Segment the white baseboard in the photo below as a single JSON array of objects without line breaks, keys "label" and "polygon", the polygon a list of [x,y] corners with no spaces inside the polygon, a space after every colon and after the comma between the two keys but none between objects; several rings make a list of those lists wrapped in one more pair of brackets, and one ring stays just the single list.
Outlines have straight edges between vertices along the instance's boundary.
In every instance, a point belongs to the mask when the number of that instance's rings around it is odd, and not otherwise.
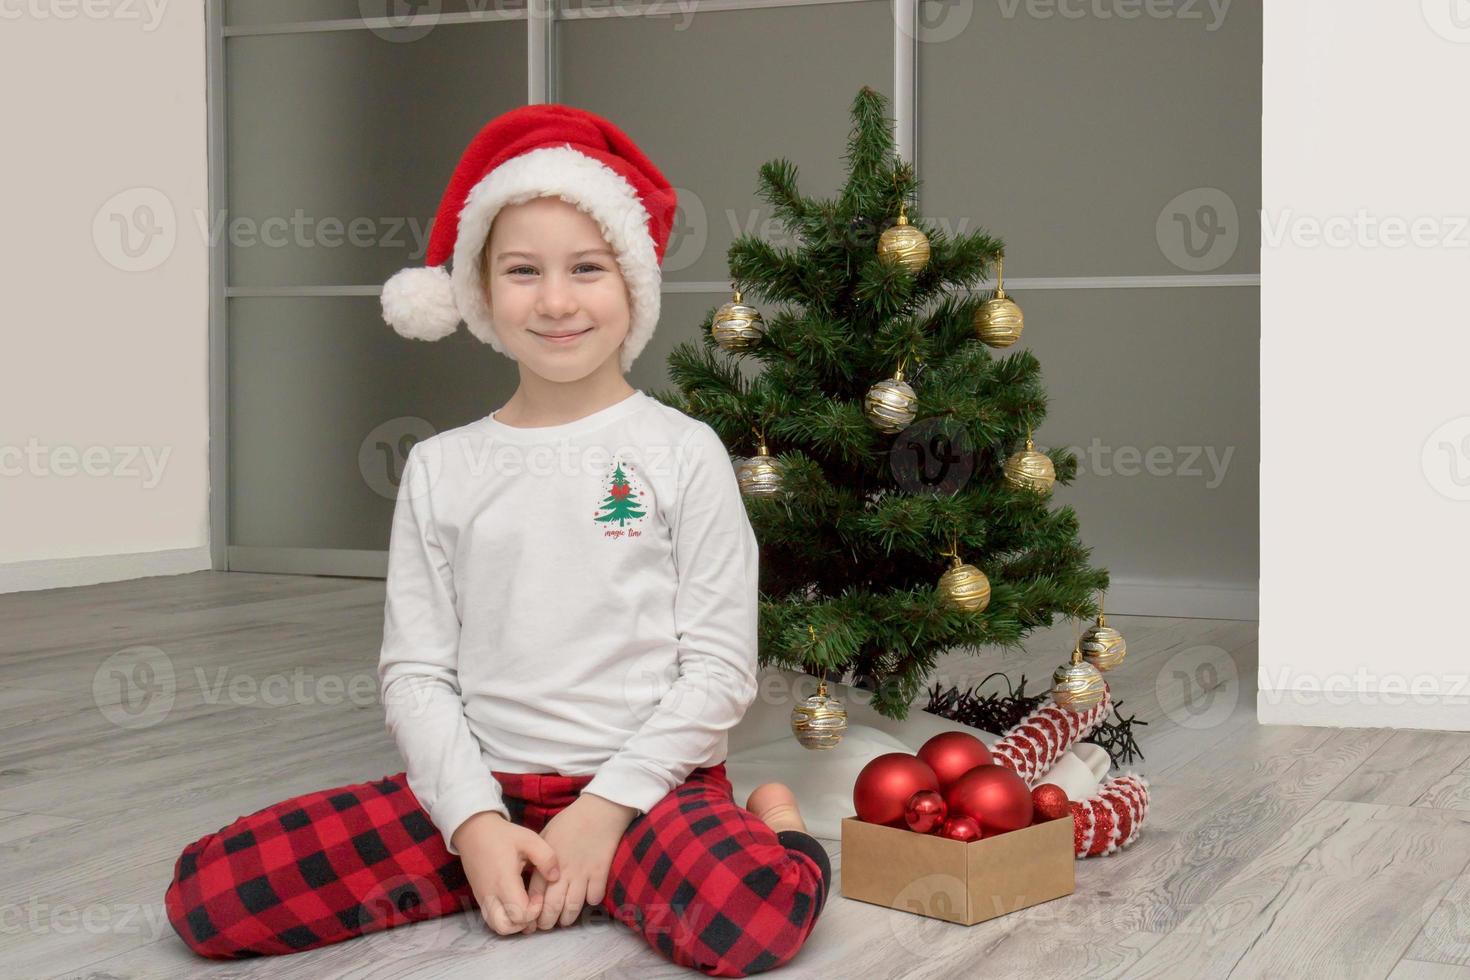
[{"label": "white baseboard", "polygon": [[[209,547],[121,555],[84,557],[0,564],[0,593],[76,586],[162,575],[181,574],[211,568]],[[1221,619],[1254,620],[1258,618],[1258,590],[1224,585],[1114,578],[1105,599],[1109,614]],[[382,578],[386,575],[387,553],[383,551],[333,549],[250,547],[231,546],[226,553],[230,571]]]},{"label": "white baseboard", "polygon": [[1262,690],[1257,692],[1257,721],[1263,725],[1288,725],[1347,728],[1399,728],[1441,731],[1470,732],[1470,697],[1462,695],[1440,695],[1432,696],[1366,691],[1345,692],[1341,691]]},{"label": "white baseboard", "polygon": [[0,564],[0,593],[20,592],[80,586],[157,576],[183,574],[210,569],[212,565],[209,546],[138,553],[24,561]]},{"label": "white baseboard", "polygon": [[1206,584],[1121,578],[1113,577],[1107,594],[1105,605],[1107,613],[1173,617],[1242,620],[1257,620],[1259,604],[1258,590],[1225,584]]},{"label": "white baseboard", "polygon": [[227,548],[227,560],[230,571],[284,574],[297,574],[342,577],[386,578],[388,553],[384,551],[340,549],[237,546]]},{"label": "white baseboard", "polygon": [[[1188,618],[1255,620],[1258,616],[1258,590],[1223,585],[1123,579],[1114,578],[1106,597],[1106,608],[1109,613]],[[386,576],[387,552],[360,550],[232,546],[228,550],[229,570],[234,571],[381,578]]]}]

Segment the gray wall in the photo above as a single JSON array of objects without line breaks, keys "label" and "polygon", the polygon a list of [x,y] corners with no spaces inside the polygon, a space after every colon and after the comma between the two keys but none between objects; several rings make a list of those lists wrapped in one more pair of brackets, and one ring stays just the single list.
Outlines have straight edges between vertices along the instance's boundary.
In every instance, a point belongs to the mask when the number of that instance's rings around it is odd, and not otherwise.
[{"label": "gray wall", "polygon": [[[920,46],[919,158],[925,214],[978,223],[1006,240],[1006,277],[1255,276],[1259,271],[1261,12],[1259,4],[1235,3],[1217,26],[1206,4],[1178,6],[1201,18],[1032,17],[1003,15],[1012,4],[976,3],[973,20],[952,40]],[[1080,478],[1058,497],[1077,506],[1085,539],[1114,576],[1114,599],[1152,609],[1253,616],[1259,559],[1259,290],[1254,286],[1120,289],[1115,281],[1092,289],[1014,289],[1028,317],[1023,340],[1040,358],[1052,401],[1042,443],[1083,448]]]},{"label": "gray wall", "polygon": [[[1082,476],[1056,498],[1078,507],[1085,539],[1114,576],[1113,610],[1250,616],[1257,576],[1259,127],[1261,26],[1259,9],[1229,8],[1225,20],[1045,16],[1051,6],[924,2],[918,46],[918,160],[923,214],[958,231],[983,227],[1007,241],[1007,282],[1028,316],[1023,342],[1041,358],[1053,403],[1038,442],[1082,449]],[[228,299],[230,568],[372,573],[386,547],[397,469],[412,438],[484,416],[515,390],[515,365],[461,332],[433,345],[399,339],[380,321],[374,289],[398,267],[423,264],[422,238],[454,161],[479,125],[526,99],[527,29],[523,19],[444,23],[414,35],[367,29],[278,31],[277,24],[358,16],[357,0],[263,3],[225,5],[227,208],[246,228],[230,246]],[[805,193],[827,195],[840,186],[848,104],[861,84],[894,96],[894,18],[889,0],[774,7],[626,17],[630,4],[595,3],[557,26],[557,99],[609,116],[630,132],[679,188],[682,206],[666,263],[661,326],[629,376],[637,388],[665,387],[666,352],[693,333],[707,308],[721,302],[728,243],[769,216],[754,192],[759,164],[782,155],[798,164]],[[253,241],[248,229],[304,212],[284,241]],[[332,218],[359,225],[358,241],[334,245]],[[445,3],[449,13],[485,6]]]}]

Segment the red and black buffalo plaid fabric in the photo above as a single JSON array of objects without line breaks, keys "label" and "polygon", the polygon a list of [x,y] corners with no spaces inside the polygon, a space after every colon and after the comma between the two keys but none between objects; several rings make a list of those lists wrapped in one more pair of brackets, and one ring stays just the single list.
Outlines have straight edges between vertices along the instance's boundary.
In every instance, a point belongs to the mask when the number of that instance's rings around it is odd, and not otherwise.
[{"label": "red and black buffalo plaid fabric", "polygon": [[[187,945],[201,956],[225,959],[295,952],[462,911],[476,903],[458,857],[449,852],[401,773],[378,780],[305,794],[265,807],[185,847],[164,898],[169,921]],[[832,872],[825,850],[809,834],[774,830],[734,801],[723,763],[693,771],[684,783],[630,823],[615,852],[601,909],[632,929],[669,960],[713,976],[747,976],[790,961],[806,941],[825,902]],[[495,772],[513,821],[538,832],[591,781],[592,776]]]}]

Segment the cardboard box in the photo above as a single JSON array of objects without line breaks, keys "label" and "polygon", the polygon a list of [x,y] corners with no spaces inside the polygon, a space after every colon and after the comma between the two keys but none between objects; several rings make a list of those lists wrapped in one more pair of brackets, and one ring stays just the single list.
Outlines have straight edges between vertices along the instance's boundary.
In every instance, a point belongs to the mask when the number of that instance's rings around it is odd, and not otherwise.
[{"label": "cardboard box", "polygon": [[1017,910],[1071,894],[1075,888],[1073,821],[1069,816],[968,843],[867,822],[852,816],[843,819],[840,872],[842,896],[965,925],[976,924]]}]

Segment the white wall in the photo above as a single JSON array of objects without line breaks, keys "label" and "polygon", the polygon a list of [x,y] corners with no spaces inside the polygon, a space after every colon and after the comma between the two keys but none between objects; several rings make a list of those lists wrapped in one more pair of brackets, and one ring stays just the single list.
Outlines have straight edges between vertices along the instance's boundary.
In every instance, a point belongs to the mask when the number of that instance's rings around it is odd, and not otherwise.
[{"label": "white wall", "polygon": [[1292,0],[1266,4],[1263,132],[1262,297],[1262,549],[1258,717],[1267,722],[1469,730],[1470,565],[1464,555],[1470,536],[1470,327],[1465,290],[1470,281],[1470,132],[1465,123],[1465,94],[1470,91],[1470,26],[1459,0]]},{"label": "white wall", "polygon": [[195,216],[205,212],[207,198],[204,4],[145,0],[135,3],[27,0],[0,4],[0,83],[5,94],[0,265],[8,294],[16,298],[0,338],[0,591],[45,588],[208,568],[207,250]]}]

